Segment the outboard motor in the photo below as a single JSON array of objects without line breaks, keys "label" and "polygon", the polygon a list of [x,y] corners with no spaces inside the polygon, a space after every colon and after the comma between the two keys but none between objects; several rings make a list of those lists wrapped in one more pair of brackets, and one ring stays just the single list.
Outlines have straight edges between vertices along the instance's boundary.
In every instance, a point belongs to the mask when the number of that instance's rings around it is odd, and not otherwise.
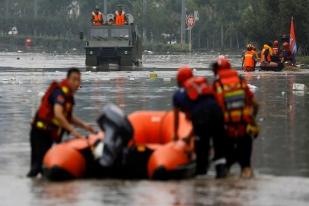
[{"label": "outboard motor", "polygon": [[100,128],[105,132],[104,136],[103,145],[103,152],[99,162],[102,167],[110,167],[114,166],[115,161],[119,156],[128,143],[133,137],[133,128],[127,117],[121,109],[117,106],[113,104],[109,104],[104,107],[101,115],[98,119],[97,122]]}]

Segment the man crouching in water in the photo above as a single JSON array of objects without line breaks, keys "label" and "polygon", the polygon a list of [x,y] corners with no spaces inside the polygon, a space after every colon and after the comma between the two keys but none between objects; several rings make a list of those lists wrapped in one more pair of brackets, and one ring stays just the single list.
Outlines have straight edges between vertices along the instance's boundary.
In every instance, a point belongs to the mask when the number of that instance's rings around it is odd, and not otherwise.
[{"label": "man crouching in water", "polygon": [[73,115],[74,97],[75,92],[79,89],[81,81],[81,74],[79,70],[75,68],[71,68],[67,73],[67,78],[63,80],[59,83],[54,81],[50,85],[42,99],[41,104],[33,120],[30,133],[31,153],[31,168],[27,176],[30,177],[35,177],[40,173],[42,173],[42,161],[47,151],[51,148],[52,144],[61,142],[62,136],[64,132],[67,132],[76,138],[84,138],[81,134],[77,132],[73,125],[84,129],[92,133],[96,132],[91,126],[85,123],[77,117]]},{"label": "man crouching in water", "polygon": [[240,164],[241,168],[241,177],[248,178],[253,177],[253,171],[251,165],[251,159],[253,139],[258,136],[259,129],[255,121],[258,109],[258,106],[255,100],[254,95],[250,90],[246,81],[238,74],[236,70],[232,69],[229,60],[223,56],[219,56],[216,62],[212,65],[214,74],[216,78],[213,85],[217,101],[223,112],[225,125],[225,130],[227,137],[227,146],[226,150],[227,166],[228,169],[236,162]]},{"label": "man crouching in water", "polygon": [[207,84],[207,79],[204,77],[194,77],[191,68],[187,67],[183,67],[178,70],[177,79],[179,89],[174,93],[173,101],[175,116],[175,138],[178,139],[177,134],[179,122],[179,111],[185,112],[188,119],[192,121],[195,138],[196,168],[196,174],[198,175],[207,173],[209,161],[210,140],[212,140],[214,148],[214,161],[216,172],[216,178],[222,178],[226,176],[226,168],[225,166],[226,160],[224,155],[225,143],[224,124],[222,111],[216,102],[212,86]]}]

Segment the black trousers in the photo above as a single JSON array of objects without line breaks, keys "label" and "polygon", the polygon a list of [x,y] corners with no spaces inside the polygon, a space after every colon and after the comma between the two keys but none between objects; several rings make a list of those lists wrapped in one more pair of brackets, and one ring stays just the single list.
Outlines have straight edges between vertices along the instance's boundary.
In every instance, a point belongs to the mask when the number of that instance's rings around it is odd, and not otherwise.
[{"label": "black trousers", "polygon": [[51,137],[51,135],[48,131],[44,130],[37,129],[36,127],[32,126],[30,134],[31,154],[31,168],[29,174],[28,172],[28,176],[33,177],[40,173],[42,173],[42,165],[43,159],[46,153],[51,147],[53,143],[53,141]]},{"label": "black trousers", "polygon": [[210,140],[212,140],[214,149],[214,161],[225,157],[226,139],[224,129],[224,123],[223,114],[220,108],[217,104],[214,98],[209,97],[205,99],[199,104],[197,106],[196,110],[191,114],[194,132],[196,136],[195,145],[195,150],[197,158],[196,160],[197,166],[197,174],[206,174],[209,166],[209,156]]},{"label": "black trousers", "polygon": [[227,157],[227,167],[229,168],[235,163],[241,164],[240,165],[242,169],[246,167],[251,167],[251,162],[252,148],[253,140],[251,136],[247,135],[246,136],[240,137],[234,138],[236,137],[229,137],[227,140],[226,159]]}]

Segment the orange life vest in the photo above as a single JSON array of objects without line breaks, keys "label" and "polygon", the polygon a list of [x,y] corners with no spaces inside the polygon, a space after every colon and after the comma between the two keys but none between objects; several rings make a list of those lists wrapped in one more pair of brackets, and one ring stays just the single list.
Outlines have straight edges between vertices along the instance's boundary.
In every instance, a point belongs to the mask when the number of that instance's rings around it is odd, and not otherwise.
[{"label": "orange life vest", "polygon": [[97,15],[94,11],[92,14],[92,19],[93,25],[98,26],[104,25],[103,24],[103,14],[100,12],[99,11]]},{"label": "orange life vest", "polygon": [[[261,54],[260,62],[265,62],[263,61],[270,62],[271,62],[271,55],[269,49],[265,48],[267,49],[263,48],[265,49],[262,49]],[[268,54],[265,59],[265,53],[268,49]]]},{"label": "orange life vest", "polygon": [[244,57],[244,65],[243,63],[244,68],[254,68],[255,66],[255,62],[254,58],[255,56],[255,52],[253,51],[246,51]]},{"label": "orange life vest", "polygon": [[250,90],[245,80],[241,78],[238,74],[236,70],[232,69],[223,69],[218,72],[218,79],[214,83],[214,88],[217,101],[222,110],[224,114],[224,119],[228,136],[233,137],[240,137],[246,134],[246,126],[254,121],[253,114],[253,95]]},{"label": "orange life vest", "polygon": [[189,98],[194,101],[198,99],[198,97],[205,95],[214,95],[213,88],[208,85],[207,80],[205,77],[193,77],[189,79],[184,83],[184,88],[186,91]]},{"label": "orange life vest", "polygon": [[54,141],[59,142],[61,141],[61,138],[64,132],[63,128],[60,127],[58,122],[54,115],[54,110],[53,106],[50,102],[49,100],[51,96],[56,89],[60,89],[62,92],[64,96],[64,114],[68,121],[71,122],[72,120],[72,114],[74,102],[74,98],[73,95],[70,90],[68,85],[67,80],[64,80],[59,83],[55,81],[51,83],[45,94],[42,98],[41,103],[34,119],[33,125],[37,128],[39,129],[46,130],[51,133],[51,135]]},{"label": "orange life vest", "polygon": [[124,25],[125,23],[125,13],[123,10],[121,14],[120,15],[118,11],[116,11],[115,14],[115,24],[118,25]]}]

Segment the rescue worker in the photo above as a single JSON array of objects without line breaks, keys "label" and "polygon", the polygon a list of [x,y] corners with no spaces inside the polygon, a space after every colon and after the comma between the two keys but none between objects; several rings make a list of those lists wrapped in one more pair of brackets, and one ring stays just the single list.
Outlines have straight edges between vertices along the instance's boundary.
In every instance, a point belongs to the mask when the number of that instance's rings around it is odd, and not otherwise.
[{"label": "rescue worker", "polygon": [[216,170],[216,178],[224,178],[226,174],[226,166],[225,168],[226,161],[224,153],[224,137],[224,124],[222,111],[216,102],[212,87],[207,83],[207,79],[203,77],[194,77],[191,68],[187,67],[183,67],[178,70],[177,81],[179,89],[176,91],[173,97],[173,102],[175,118],[174,129],[175,139],[178,139],[179,112],[180,111],[184,112],[187,118],[192,121],[193,131],[195,138],[196,168],[196,174],[206,174],[208,169],[209,159],[210,140],[212,140],[214,148],[214,162]]},{"label": "rescue worker", "polygon": [[269,43],[265,43],[263,46],[263,48],[261,52],[261,57],[260,59],[261,67],[266,68],[274,68],[279,66],[279,63],[275,62],[272,61],[273,51],[272,47],[272,43],[270,41]]},{"label": "rescue worker", "polygon": [[119,8],[119,9],[115,11],[115,16],[114,21],[116,25],[121,26],[127,24],[127,20],[125,11],[120,7]]},{"label": "rescue worker", "polygon": [[251,159],[253,139],[257,137],[258,133],[258,128],[255,122],[255,117],[257,113],[258,107],[253,94],[250,90],[246,81],[240,76],[238,74],[236,70],[232,69],[229,60],[223,56],[219,56],[217,62],[213,64],[213,71],[216,78],[213,85],[217,101],[222,110],[224,115],[225,129],[227,140],[226,156],[227,162],[227,170],[237,161],[241,167],[241,176],[248,178],[253,176],[253,173],[251,165]]},{"label": "rescue worker", "polygon": [[278,40],[275,40],[273,43],[273,49],[272,47],[273,53],[272,57],[271,55],[271,60],[272,62],[281,63],[281,59],[280,55],[281,51],[280,53],[279,43]]},{"label": "rescue worker", "polygon": [[33,120],[30,134],[31,154],[31,168],[27,176],[30,177],[34,177],[42,172],[42,163],[45,153],[51,148],[52,144],[61,142],[62,136],[66,131],[76,138],[84,138],[73,126],[74,125],[84,129],[92,133],[96,132],[92,127],[81,120],[73,114],[73,107],[75,103],[74,98],[74,94],[80,88],[81,74],[77,68],[71,68],[67,74],[67,78],[63,80],[60,83],[53,81],[42,98],[40,106]]},{"label": "rescue worker", "polygon": [[256,60],[256,64],[260,59],[259,58],[259,56],[258,52],[255,46],[253,44],[252,47],[253,45],[252,51],[254,52],[254,56]]},{"label": "rescue worker", "polygon": [[100,10],[98,6],[97,5],[95,9],[92,13],[92,17],[91,21],[94,26],[102,26],[103,24],[103,20],[104,22],[103,17],[104,19],[103,15],[103,14]]},{"label": "rescue worker", "polygon": [[255,71],[256,61],[257,63],[256,55],[254,54],[256,54],[254,50],[253,49],[253,45],[249,44],[247,46],[247,50],[244,54],[242,62],[242,67],[244,71],[248,72]]},{"label": "rescue worker", "polygon": [[282,46],[283,46],[282,54],[283,62],[288,63],[286,64],[290,64],[292,65],[293,60],[293,56],[290,50],[290,46],[288,42],[284,42]]},{"label": "rescue worker", "polygon": [[263,46],[263,48],[261,52],[260,62],[263,63],[268,63],[268,65],[271,61],[271,56],[273,55],[273,51],[271,47],[271,44],[269,43],[265,43]]}]

